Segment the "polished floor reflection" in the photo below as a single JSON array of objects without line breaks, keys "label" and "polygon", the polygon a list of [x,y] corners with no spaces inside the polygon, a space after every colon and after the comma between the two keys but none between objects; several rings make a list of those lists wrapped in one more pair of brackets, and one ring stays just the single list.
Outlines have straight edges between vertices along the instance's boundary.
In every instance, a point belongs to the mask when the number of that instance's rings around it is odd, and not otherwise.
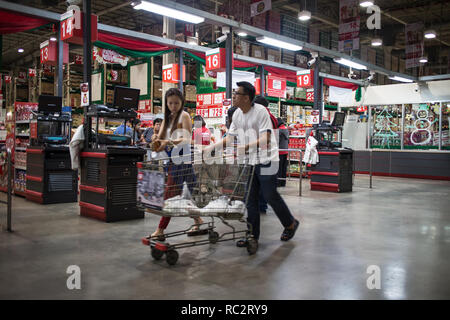
[{"label": "polished floor reflection", "polygon": [[[368,176],[358,175],[355,179],[353,192],[341,194],[309,191],[309,180],[303,180],[303,197],[298,197],[298,184],[295,180],[288,183],[288,187],[281,190],[295,217],[302,222],[295,239],[284,244],[279,239],[283,228],[272,211],[262,217],[260,247],[256,255],[249,257],[245,249],[235,247],[232,242],[181,249],[178,264],[169,267],[165,261],[155,261],[150,257],[149,248],[140,244],[140,238],[154,229],[160,217],[148,214],[145,219],[109,224],[78,216],[78,204],[38,205],[18,197],[14,198],[13,226],[15,233],[0,232],[0,299],[450,299],[450,182],[378,177],[374,178],[373,189],[369,189]],[[81,290],[67,290],[67,268],[72,265],[80,266],[81,273]],[[191,220],[184,218],[172,219],[169,230],[184,229]],[[0,224],[5,225],[6,209],[3,205],[0,209]],[[378,274],[380,289],[376,288]],[[378,266],[380,273],[373,272]],[[225,230],[220,223],[218,229]]]}]

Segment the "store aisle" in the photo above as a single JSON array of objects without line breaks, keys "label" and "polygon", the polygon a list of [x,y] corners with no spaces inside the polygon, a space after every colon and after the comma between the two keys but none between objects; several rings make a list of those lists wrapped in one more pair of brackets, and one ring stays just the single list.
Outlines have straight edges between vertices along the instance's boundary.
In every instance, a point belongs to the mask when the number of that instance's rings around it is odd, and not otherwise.
[{"label": "store aisle", "polygon": [[[309,191],[309,180],[304,180],[303,197],[297,197],[297,184],[292,180],[282,192],[295,217],[301,220],[300,230],[292,241],[284,243],[279,240],[282,228],[273,212],[263,216],[259,252],[254,256],[228,242],[179,250],[180,257],[176,266],[168,266],[164,260],[155,261],[150,257],[149,248],[140,244],[140,238],[152,231],[159,220],[157,216],[147,214],[145,219],[109,224],[78,216],[78,204],[39,205],[15,196],[13,207],[13,233],[0,232],[0,299],[439,299],[450,298],[450,182],[378,177],[374,177],[374,188],[370,191],[368,177],[357,175],[352,193],[339,194]],[[67,269],[71,264],[81,267],[81,290],[67,290]],[[381,271],[381,289],[368,290],[366,283],[368,278],[367,267],[377,265]],[[184,228],[192,221],[184,217],[172,220],[169,231]],[[2,224],[7,210],[2,207],[0,213]]]}]

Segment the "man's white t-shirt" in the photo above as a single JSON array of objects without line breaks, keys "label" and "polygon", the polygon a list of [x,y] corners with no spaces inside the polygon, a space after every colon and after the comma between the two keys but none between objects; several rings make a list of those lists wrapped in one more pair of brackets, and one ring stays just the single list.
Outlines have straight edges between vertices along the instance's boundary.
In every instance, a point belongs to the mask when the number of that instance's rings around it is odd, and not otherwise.
[{"label": "man's white t-shirt", "polygon": [[261,163],[265,164],[271,161],[279,161],[278,152],[278,146],[275,135],[272,129],[272,123],[268,112],[265,107],[259,104],[254,104],[247,113],[243,113],[241,109],[239,108],[234,112],[231,125],[229,130],[228,135],[237,137],[238,143],[245,145],[257,141],[261,133],[268,131],[271,131],[269,149],[263,146],[258,147],[258,152],[256,152],[249,150],[249,162],[252,166]]}]

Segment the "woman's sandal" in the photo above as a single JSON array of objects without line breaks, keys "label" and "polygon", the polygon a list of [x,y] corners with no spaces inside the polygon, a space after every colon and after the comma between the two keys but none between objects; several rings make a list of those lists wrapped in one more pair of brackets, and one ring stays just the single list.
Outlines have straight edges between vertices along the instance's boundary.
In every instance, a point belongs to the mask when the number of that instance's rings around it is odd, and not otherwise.
[{"label": "woman's sandal", "polygon": [[247,247],[248,245],[248,240],[246,238],[242,238],[244,239],[241,239],[236,242],[236,246],[239,247]]},{"label": "woman's sandal", "polygon": [[200,229],[200,227],[196,225],[195,225],[187,232],[187,236],[195,236],[207,234],[209,230],[207,229]]},{"label": "woman's sandal", "polygon": [[164,233],[160,234],[155,234],[156,232],[153,233],[153,234],[148,237],[150,239],[160,241],[165,241],[166,237],[165,237]]},{"label": "woman's sandal", "polygon": [[285,228],[281,236],[280,240],[283,241],[287,241],[293,238],[299,225],[300,224],[298,220],[294,220],[294,227],[293,229]]}]

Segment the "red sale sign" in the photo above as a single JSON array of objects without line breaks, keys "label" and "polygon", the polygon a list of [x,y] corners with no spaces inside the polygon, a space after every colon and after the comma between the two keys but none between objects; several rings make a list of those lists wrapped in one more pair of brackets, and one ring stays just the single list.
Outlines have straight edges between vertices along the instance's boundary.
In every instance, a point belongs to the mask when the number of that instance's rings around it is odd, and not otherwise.
[{"label": "red sale sign", "polygon": [[285,98],[286,96],[286,79],[270,75],[267,78],[267,95],[272,97],[276,97]]},{"label": "red sale sign", "polygon": [[[179,65],[177,64],[170,64],[162,67],[163,80],[161,81],[165,82],[172,83],[177,83],[179,80]],[[183,77],[182,81],[185,81],[185,66],[183,66]]]},{"label": "red sale sign", "polygon": [[311,91],[307,91],[306,94],[306,101],[313,102],[314,102],[314,90],[309,90]]},{"label": "red sale sign", "polygon": [[313,81],[313,70],[303,70],[297,72],[297,87],[304,88],[309,88],[314,86]]},{"label": "red sale sign", "polygon": [[[45,64],[56,65],[58,57],[58,47],[57,42],[47,40],[47,41],[44,42],[40,44],[40,58],[41,64]],[[69,63],[69,47],[67,43],[63,43],[63,62],[64,64]]]},{"label": "red sale sign", "polygon": [[361,107],[357,107],[357,112],[363,112],[367,111],[367,106],[359,106]]},{"label": "red sale sign", "polygon": [[206,72],[211,71],[222,72],[226,70],[226,49],[224,48],[215,48],[217,49],[213,49],[206,52]]},{"label": "red sale sign", "polygon": [[[61,16],[61,26],[60,31],[61,35],[61,39],[71,43],[83,45],[83,26],[84,12],[77,10],[73,10],[65,13]],[[94,42],[98,40],[98,17],[95,15],[91,15],[91,41]]]}]

